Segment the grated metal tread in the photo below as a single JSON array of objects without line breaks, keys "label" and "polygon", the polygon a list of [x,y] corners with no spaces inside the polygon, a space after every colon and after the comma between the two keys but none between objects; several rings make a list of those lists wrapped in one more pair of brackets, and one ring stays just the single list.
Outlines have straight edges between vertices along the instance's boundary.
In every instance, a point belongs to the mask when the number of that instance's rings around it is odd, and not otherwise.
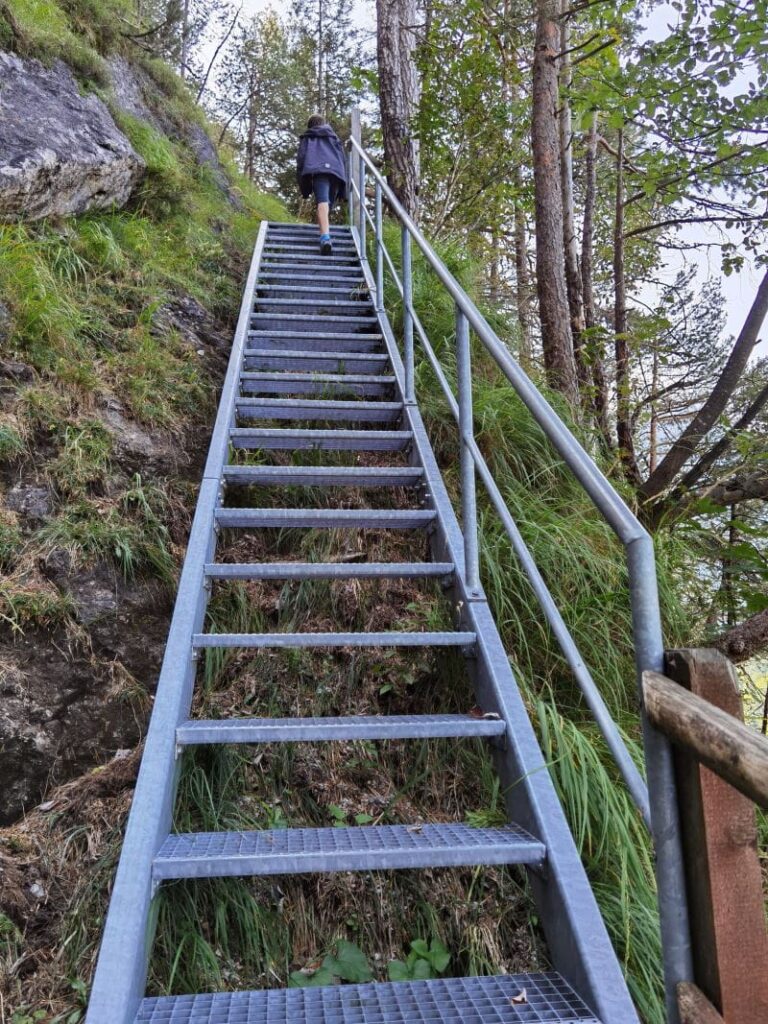
[{"label": "grated metal tread", "polygon": [[[157,997],[143,1000],[134,1024],[597,1024],[601,1023],[558,973],[530,973],[484,977],[436,979],[425,981],[329,986],[325,987]],[[516,1001],[524,991],[525,1002]]]},{"label": "grated metal tread", "polygon": [[344,327],[354,324],[373,326],[379,323],[376,316],[337,316],[330,314],[322,314],[316,315],[301,313],[275,313],[254,311],[251,315],[251,322],[262,323],[272,321],[286,322],[297,325],[304,324],[307,330],[317,331],[321,329],[316,325],[336,323]]},{"label": "grated metal tread", "polygon": [[[260,274],[260,281],[275,281],[306,282],[310,288],[317,287],[325,282],[331,286],[340,282],[338,276],[330,273],[324,274],[314,271],[307,273],[290,273],[276,268],[272,270],[267,270]],[[346,274],[342,279],[344,286],[353,286],[368,290],[366,280],[362,277],[354,278]]]},{"label": "grated metal tread", "polygon": [[443,646],[470,647],[476,642],[476,634],[472,632],[407,632],[388,631],[384,632],[355,632],[351,633],[331,632],[266,633],[260,634],[204,633],[192,635],[193,648],[215,648],[224,647],[257,648],[350,647],[385,647],[389,646],[408,647]]},{"label": "grated metal tread", "polygon": [[332,717],[282,718],[275,719],[253,718],[210,720],[191,720],[178,727],[176,737],[179,745],[228,743],[312,742],[324,741],[487,737],[502,735],[507,727],[498,716],[485,718],[453,714],[430,715],[412,715]]},{"label": "grated metal tread", "polygon": [[245,356],[246,369],[296,370],[302,368],[309,370],[340,372],[347,370],[351,373],[368,372],[378,367],[383,372],[390,362],[387,353],[375,354],[357,352],[307,351],[290,351],[247,348]]},{"label": "grated metal tread", "polygon": [[226,507],[215,510],[215,522],[223,528],[369,528],[392,529],[417,529],[426,527],[435,520],[436,513],[432,510],[349,509],[253,508],[235,508]]},{"label": "grated metal tread", "polygon": [[[383,341],[383,335],[379,333],[367,333],[362,336],[357,332],[350,333],[338,332],[312,332],[311,341],[328,340],[351,340],[357,342],[364,338],[368,341]],[[248,331],[248,338],[267,338],[273,340],[299,339],[303,342],[308,338],[304,332],[293,330],[278,331],[274,330],[262,331],[252,329]]]},{"label": "grated metal tread", "polygon": [[396,382],[396,377],[372,374],[350,374],[308,373],[284,371],[248,371],[240,374],[241,391],[246,394],[303,394],[356,395],[363,397],[390,394]]},{"label": "grated metal tread", "polygon": [[314,299],[310,300],[279,297],[270,297],[258,296],[255,303],[255,312],[260,312],[267,308],[277,307],[282,309],[302,311],[307,308],[314,310],[320,315],[327,313],[334,315],[340,310],[348,309],[361,313],[372,308],[371,300],[325,298],[320,300]]},{"label": "grated metal tread", "polygon": [[375,353],[381,356],[388,356],[379,335],[365,333],[330,335],[323,332],[314,332],[310,334],[299,335],[289,332],[250,332],[246,353],[250,347],[277,354],[283,351],[299,351],[307,353],[317,352],[322,354],[340,352],[357,354],[362,353]]},{"label": "grated metal tread", "polygon": [[473,828],[467,825],[453,823],[281,829],[273,830],[172,834],[164,842],[153,862],[153,880],[158,881],[182,878],[191,878],[448,867],[484,864],[521,864],[540,866],[546,857],[544,845],[514,823],[498,828]]},{"label": "grated metal tread", "polygon": [[422,563],[314,562],[302,563],[277,562],[273,563],[210,563],[205,566],[205,576],[214,579],[306,580],[311,579],[383,579],[445,577],[452,575],[456,567],[451,563],[426,562]]},{"label": "grated metal tread", "polygon": [[284,484],[294,486],[349,486],[366,488],[385,487],[412,487],[422,481],[425,472],[420,467],[397,467],[393,468],[356,466],[228,466],[224,468],[223,477],[228,484],[255,485],[265,485]]},{"label": "grated metal tread", "polygon": [[395,422],[403,415],[403,402],[374,401],[376,402],[358,401],[239,397],[235,402],[238,415],[244,417],[266,419],[286,419],[332,421],[337,420],[351,420],[363,422]]},{"label": "grated metal tread", "polygon": [[234,448],[285,450],[314,449],[320,450],[400,451],[411,443],[414,435],[409,431],[387,430],[383,431],[334,429],[330,430],[279,428],[233,428],[229,435]]}]

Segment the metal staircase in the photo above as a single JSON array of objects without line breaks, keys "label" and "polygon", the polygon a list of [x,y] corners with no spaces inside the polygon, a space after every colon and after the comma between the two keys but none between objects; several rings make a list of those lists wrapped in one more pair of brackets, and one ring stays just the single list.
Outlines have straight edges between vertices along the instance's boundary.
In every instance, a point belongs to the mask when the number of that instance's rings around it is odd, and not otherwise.
[{"label": "metal staircase", "polygon": [[[333,229],[334,257],[319,257],[314,227],[263,223],[254,253],[195,515],[147,740],[108,914],[86,1024],[342,1022],[349,1024],[440,1022],[566,1022],[632,1024],[637,1017],[554,789],[478,577],[471,401],[467,319],[457,310],[460,406],[454,405],[462,430],[462,532],[431,448],[414,394],[413,328],[421,329],[410,303],[409,237],[404,229],[404,280],[397,279],[407,305],[403,360],[383,307],[383,260],[389,258],[378,230],[376,277],[364,257],[366,219],[381,228],[381,185],[377,185],[376,223],[358,199],[356,226]],[[157,890],[165,880],[178,879],[494,864],[525,865],[556,973],[145,998]],[[179,834],[170,831],[180,754],[187,745],[435,738],[485,737],[491,746],[507,802],[509,826],[477,829],[464,824],[394,825]],[[484,718],[451,714],[307,718],[196,720],[189,717],[201,650],[208,648],[369,647],[453,646],[462,650]],[[212,633],[203,629],[211,586],[215,580],[379,579],[401,577],[442,579],[459,615],[453,632],[303,633]],[[409,563],[224,563],[216,559],[220,530],[258,530],[265,527],[427,530],[434,561]],[[255,484],[324,487],[409,487],[413,500],[408,509],[241,508],[226,503],[238,488]],[[400,452],[400,466],[239,465],[237,450]],[[644,781],[625,764],[631,782],[643,800]]]}]

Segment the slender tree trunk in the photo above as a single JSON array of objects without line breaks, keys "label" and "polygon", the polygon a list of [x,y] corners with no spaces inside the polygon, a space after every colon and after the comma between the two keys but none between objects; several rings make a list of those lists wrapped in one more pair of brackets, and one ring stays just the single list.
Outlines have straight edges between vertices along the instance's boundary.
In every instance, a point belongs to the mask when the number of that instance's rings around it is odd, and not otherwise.
[{"label": "slender tree trunk", "polygon": [[550,384],[565,395],[575,410],[578,406],[578,389],[569,322],[569,311],[562,251],[563,241],[563,215],[559,168],[560,164],[557,111],[558,105],[558,76],[556,63],[560,40],[558,21],[559,4],[552,0],[537,0],[537,19],[533,77],[532,145],[534,170],[537,286],[545,367]]},{"label": "slender tree trunk", "polygon": [[[559,119],[561,190],[563,209],[563,236],[566,283],[574,357],[582,401],[587,404],[590,391],[589,373],[584,352],[584,340],[585,320],[582,279],[580,270],[575,221],[575,209],[573,185],[573,139],[570,103],[568,92],[571,85],[571,61],[567,52],[570,46],[570,24],[567,18],[561,18],[560,31],[560,49],[563,54],[560,65],[560,77],[561,89]],[[563,0],[562,11],[566,10],[570,4],[570,0]]]},{"label": "slender tree trunk", "polygon": [[324,83],[324,5],[324,0],[318,0],[318,39],[317,46],[318,50],[317,73],[317,92],[318,96],[317,105],[317,112],[326,117],[326,109]]},{"label": "slender tree trunk", "polygon": [[[491,231],[491,254],[489,272],[489,295],[491,302],[495,304],[499,302],[500,296],[500,245],[498,232],[495,226]],[[494,213],[494,220],[498,224],[498,215]]]},{"label": "slender tree trunk", "polygon": [[[651,474],[656,469],[658,450],[658,416],[656,402],[652,400],[651,405],[650,429],[649,432],[649,468]],[[655,395],[658,385],[658,371],[659,367],[658,354],[658,350],[654,346],[652,365],[652,372],[651,393]]]},{"label": "slender tree trunk", "polygon": [[186,80],[187,74],[189,31],[189,20],[190,0],[184,0],[183,4],[182,13],[181,47],[180,62],[180,76]]},{"label": "slender tree trunk", "polygon": [[587,363],[591,369],[593,404],[595,420],[608,452],[613,450],[613,444],[608,415],[608,388],[604,365],[605,357],[602,338],[597,330],[597,317],[593,286],[593,256],[594,216],[596,200],[597,115],[594,111],[585,140],[585,192],[582,234],[581,265],[581,276],[583,291],[585,328],[589,333],[585,348]]},{"label": "slender tree trunk", "polygon": [[[530,372],[532,364],[531,313],[531,287],[527,248],[525,214],[519,199],[515,204],[514,213],[514,249],[516,276],[516,298],[517,316],[520,332],[519,362],[526,372]],[[516,192],[519,196],[521,188],[521,174],[518,166],[514,172],[514,181]]]},{"label": "slender tree trunk", "polygon": [[733,549],[738,541],[738,531],[736,526],[738,505],[734,503],[730,509],[728,532],[728,546],[722,562],[722,587],[725,599],[726,626],[731,629],[737,622],[735,599],[733,587],[734,566]]},{"label": "slender tree trunk", "polygon": [[742,374],[758,338],[758,333],[768,312],[768,271],[766,271],[741,331],[710,395],[677,440],[676,440],[642,488],[645,498],[654,498],[666,490],[680,470],[694,453],[701,440],[712,428],[724,410]]},{"label": "slender tree trunk", "polygon": [[618,142],[614,234],[613,272],[614,280],[614,321],[617,403],[617,431],[619,452],[625,474],[630,481],[638,485],[641,481],[635,455],[631,421],[630,397],[628,328],[624,255],[624,134],[622,129],[619,133]]},{"label": "slender tree trunk", "polygon": [[385,157],[390,185],[407,211],[415,220],[418,216],[419,158],[418,140],[413,135],[413,121],[418,106],[420,86],[415,60],[418,19],[417,0],[377,0],[377,51],[381,116]]}]

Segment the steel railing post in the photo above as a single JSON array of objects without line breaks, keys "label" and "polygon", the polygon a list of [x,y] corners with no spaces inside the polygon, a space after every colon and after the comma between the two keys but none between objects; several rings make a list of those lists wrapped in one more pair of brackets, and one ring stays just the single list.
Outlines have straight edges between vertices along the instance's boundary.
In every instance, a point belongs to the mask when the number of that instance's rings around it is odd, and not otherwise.
[{"label": "steel railing post", "polygon": [[412,282],[411,238],[407,227],[403,226],[401,234],[402,258],[403,308],[404,361],[405,375],[405,402],[411,404],[415,402],[413,318]]},{"label": "steel railing post", "polygon": [[382,192],[380,184],[376,181],[375,202],[375,234],[376,256],[376,307],[380,312],[384,307],[383,297],[384,267],[384,259],[382,250],[383,244],[382,231],[383,227],[382,210]]},{"label": "steel railing post", "polygon": [[461,504],[465,562],[465,579],[467,590],[471,593],[479,593],[480,586],[475,467],[471,444],[474,439],[470,340],[468,319],[456,304],[456,350],[460,443]]},{"label": "steel railing post", "polygon": [[359,225],[360,251],[362,259],[366,260],[366,215],[365,202],[366,166],[364,160],[360,157],[359,166]]},{"label": "steel railing post", "polygon": [[355,219],[354,193],[353,188],[355,160],[355,154],[354,149],[350,146],[349,156],[348,179],[347,204],[348,210],[348,222],[350,228],[354,227]]}]

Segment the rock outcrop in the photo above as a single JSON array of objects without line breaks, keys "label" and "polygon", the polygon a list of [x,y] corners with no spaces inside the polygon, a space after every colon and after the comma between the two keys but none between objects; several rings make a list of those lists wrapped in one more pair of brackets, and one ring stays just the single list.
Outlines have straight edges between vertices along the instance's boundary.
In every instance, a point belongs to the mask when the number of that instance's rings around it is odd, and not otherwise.
[{"label": "rock outcrop", "polygon": [[87,210],[124,205],[145,171],[144,162],[117,127],[103,102],[94,95],[82,96],[70,69],[59,60],[49,69],[36,60],[0,52],[0,219],[35,219],[81,213]]}]

